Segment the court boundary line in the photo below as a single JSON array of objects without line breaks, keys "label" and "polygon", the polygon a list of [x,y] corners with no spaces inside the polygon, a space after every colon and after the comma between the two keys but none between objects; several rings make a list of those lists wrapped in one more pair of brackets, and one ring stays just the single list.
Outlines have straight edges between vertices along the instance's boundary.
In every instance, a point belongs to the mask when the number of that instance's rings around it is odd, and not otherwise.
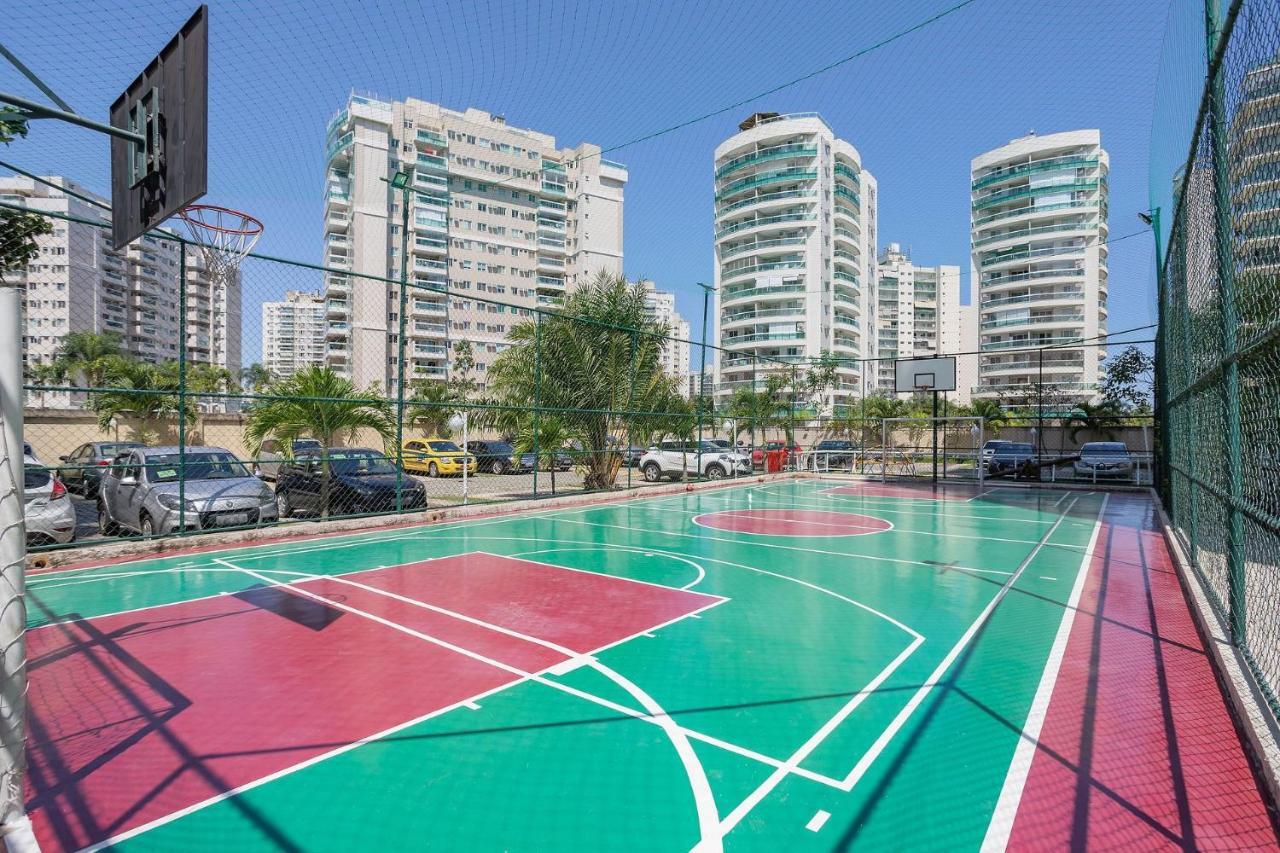
[{"label": "court boundary line", "polygon": [[1039,736],[1044,724],[1084,589],[1092,570],[1094,553],[1103,524],[1110,495],[1104,493],[1103,502],[1080,567],[1064,608],[1064,612],[1044,666],[1027,718],[1019,732],[1018,740],[981,846],[982,851],[1005,851],[1018,812],[1032,763],[1039,748]]},{"label": "court boundary line", "polygon": [[[754,535],[791,535],[783,534],[760,533],[753,531],[732,530],[702,523],[699,519],[709,516],[734,512],[738,518],[755,518],[759,520],[773,520],[766,516],[754,516],[742,514],[756,512],[754,508],[749,507],[742,509],[722,509],[695,514],[691,519],[692,523],[705,529],[716,530]],[[867,529],[862,532],[851,533],[813,534],[813,538],[828,538],[862,536],[888,532],[894,529],[893,523],[888,520],[860,513],[842,513],[884,522],[889,527],[874,529],[861,525]],[[829,527],[837,525],[832,523],[791,519],[783,519],[790,523],[806,524]],[[773,508],[761,508],[762,512],[768,512]],[[802,513],[806,508],[794,508]],[[850,525],[856,528],[860,525]]]}]

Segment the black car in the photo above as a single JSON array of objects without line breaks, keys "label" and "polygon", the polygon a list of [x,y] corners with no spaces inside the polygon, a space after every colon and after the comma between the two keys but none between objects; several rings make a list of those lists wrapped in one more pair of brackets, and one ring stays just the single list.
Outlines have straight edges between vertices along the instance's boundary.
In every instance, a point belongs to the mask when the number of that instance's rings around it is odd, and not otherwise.
[{"label": "black car", "polygon": [[110,465],[112,460],[118,455],[129,450],[146,446],[137,442],[90,442],[80,446],[70,453],[58,458],[66,465],[60,469],[60,477],[68,491],[89,498],[96,497],[103,473]]},{"label": "black car", "polygon": [[492,441],[474,440],[466,442],[466,450],[477,458],[477,471],[488,471],[495,474],[510,472],[521,473],[532,471],[535,463],[534,453],[517,454],[513,446],[507,441]]},{"label": "black car", "polygon": [[320,514],[324,504],[325,480],[323,456],[327,456],[330,471],[327,502],[329,514],[356,514],[394,511],[397,507],[397,486],[399,482],[402,508],[423,510],[427,505],[426,491],[421,482],[402,471],[383,453],[373,449],[335,447],[324,451],[314,450],[299,454],[292,459],[281,462],[275,490],[277,508],[282,519],[296,512]]},{"label": "black car", "polygon": [[850,464],[859,448],[854,442],[848,440],[828,439],[819,442],[814,448],[814,452],[820,454],[825,457],[828,464],[837,465]]},{"label": "black car", "polygon": [[1007,442],[995,448],[994,453],[989,460],[987,466],[989,474],[997,475],[1012,471],[1016,476],[1028,463],[1035,464],[1036,460],[1036,454],[1034,446],[1028,443]]}]

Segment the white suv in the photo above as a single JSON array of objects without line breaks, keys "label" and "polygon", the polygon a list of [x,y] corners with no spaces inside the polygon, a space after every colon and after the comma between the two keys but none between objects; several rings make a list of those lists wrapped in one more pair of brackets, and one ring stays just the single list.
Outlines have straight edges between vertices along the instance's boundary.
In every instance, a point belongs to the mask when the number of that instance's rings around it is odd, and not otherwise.
[{"label": "white suv", "polygon": [[750,457],[743,454],[729,451],[710,441],[665,441],[651,448],[640,459],[639,466],[646,481],[655,483],[664,477],[680,479],[686,472],[714,480],[730,476],[736,471],[738,475],[748,475],[752,473]]}]

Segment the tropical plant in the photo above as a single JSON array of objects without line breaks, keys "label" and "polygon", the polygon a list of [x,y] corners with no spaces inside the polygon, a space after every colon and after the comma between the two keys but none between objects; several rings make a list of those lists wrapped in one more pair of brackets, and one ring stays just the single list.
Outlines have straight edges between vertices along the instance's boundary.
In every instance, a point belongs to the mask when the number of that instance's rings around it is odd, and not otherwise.
[{"label": "tropical plant", "polygon": [[972,401],[968,408],[968,412],[970,416],[983,418],[984,424],[984,432],[991,437],[998,436],[1001,427],[1007,424],[1010,418],[1010,414],[994,400],[987,398],[981,398]]},{"label": "tropical plant", "polygon": [[1153,357],[1134,346],[1129,346],[1107,362],[1100,385],[1102,400],[1115,410],[1126,413],[1150,414],[1151,409],[1151,392],[1154,382],[1154,362]]},{"label": "tropical plant", "polygon": [[448,438],[450,434],[449,421],[457,410],[455,390],[447,384],[436,380],[419,380],[413,385],[410,397],[405,400],[404,422],[411,428],[422,430],[426,435]]},{"label": "tropical plant", "polygon": [[649,319],[642,285],[631,285],[621,276],[602,271],[567,296],[559,311],[513,325],[508,334],[510,347],[497,357],[489,373],[489,388],[506,406],[525,407],[540,406],[557,411],[570,431],[578,435],[586,448],[579,460],[585,470],[584,487],[589,490],[612,487],[623,457],[610,448],[610,436],[626,435],[631,421],[647,422],[649,415],[635,416],[635,412],[659,414],[674,388],[674,381],[664,373],[660,362],[661,342],[668,328]]},{"label": "tropical plant", "polygon": [[1072,443],[1078,443],[1079,432],[1088,428],[1105,436],[1107,440],[1114,440],[1114,431],[1124,425],[1124,414],[1113,402],[1105,400],[1099,403],[1081,402],[1062,420],[1062,427],[1069,429],[1069,438]]},{"label": "tropical plant", "polygon": [[[99,385],[105,390],[90,392],[87,406],[96,414],[99,428],[105,430],[115,421],[127,417],[134,419],[133,435],[136,440],[150,442],[157,438],[164,423],[177,416],[183,407],[177,363],[154,364],[117,356],[106,362]],[[196,416],[195,400],[188,397],[185,401],[185,414],[187,423],[194,424]]]},{"label": "tropical plant", "polygon": [[786,374],[774,373],[766,376],[763,389],[738,388],[731,397],[723,414],[736,422],[736,438],[743,432],[754,434],[759,431],[762,439],[767,440],[768,428],[785,423],[788,407],[785,392],[790,378]]},{"label": "tropical plant", "polygon": [[42,366],[44,370],[41,378],[51,383],[70,383],[92,388],[101,388],[106,386],[109,374],[118,369],[125,360],[122,337],[116,332],[75,331],[67,333],[62,339],[50,362]]},{"label": "tropical plant", "polygon": [[538,418],[535,431],[534,419],[530,417],[526,418],[513,445],[517,454],[535,453],[535,465],[547,464],[550,472],[552,495],[557,494],[556,475],[556,454],[577,437],[564,420],[553,415],[545,415]]},{"label": "tropical plant", "polygon": [[275,378],[269,369],[260,363],[256,362],[240,370],[240,381],[243,387],[252,393],[258,393],[269,385]]},{"label": "tropical plant", "polygon": [[[361,429],[372,430],[386,446],[395,436],[395,421],[387,401],[371,390],[359,390],[351,381],[340,376],[328,367],[312,366],[272,383],[264,396],[246,407],[244,437],[246,448],[257,457],[266,438],[275,438],[288,450],[294,440],[301,437],[313,437],[325,448],[334,446],[345,437]],[[322,459],[322,471],[320,505],[323,517],[328,515],[330,485],[330,464],[326,454]],[[400,455],[398,447],[395,453],[398,465]]]},{"label": "tropical plant", "polygon": [[476,365],[472,344],[469,340],[460,340],[453,345],[453,356],[448,383],[453,399],[460,401],[467,401],[479,389],[479,384],[473,375]]},{"label": "tropical plant", "polygon": [[799,389],[805,400],[816,415],[821,415],[826,407],[828,393],[836,385],[839,378],[837,372],[841,362],[840,358],[832,353],[824,350],[809,366],[799,384]]}]

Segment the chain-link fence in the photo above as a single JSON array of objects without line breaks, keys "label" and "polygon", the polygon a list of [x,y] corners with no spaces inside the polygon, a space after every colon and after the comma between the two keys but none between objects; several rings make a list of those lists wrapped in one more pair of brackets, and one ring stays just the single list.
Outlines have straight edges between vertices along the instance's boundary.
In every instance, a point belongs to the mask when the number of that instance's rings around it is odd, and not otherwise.
[{"label": "chain-link fence", "polygon": [[1276,714],[1280,714],[1280,440],[1276,438],[1280,415],[1280,278],[1280,131],[1280,7],[1274,2],[1207,3],[1203,9],[1204,56],[1205,84],[1185,158],[1172,173],[1152,178],[1174,188],[1159,282],[1160,328],[1157,347],[1160,491],[1182,544]]},{"label": "chain-link fence", "polygon": [[[62,183],[42,198],[36,178],[28,197],[0,199],[6,209],[39,210],[52,227],[19,284],[25,287],[25,420],[29,471],[50,481],[45,501],[28,511],[28,540],[33,549],[59,548],[119,537],[173,535],[430,509],[631,487],[675,480],[732,478],[778,470],[950,478],[1141,483],[1150,481],[1150,367],[1141,340],[1110,358],[1104,341],[1025,342],[957,355],[957,390],[933,396],[894,393],[892,361],[747,354],[676,338],[650,318],[642,288],[605,276],[552,304],[446,277],[431,262],[436,247],[408,248],[400,277],[353,273],[349,247],[328,238],[324,263],[311,264],[252,254],[231,277],[211,277],[195,244],[168,232],[155,232],[120,252],[111,251],[101,214]],[[923,431],[908,420],[885,432],[884,418],[978,417],[984,425],[979,447],[967,421]],[[671,364],[694,364],[693,373],[673,372]]]}]

